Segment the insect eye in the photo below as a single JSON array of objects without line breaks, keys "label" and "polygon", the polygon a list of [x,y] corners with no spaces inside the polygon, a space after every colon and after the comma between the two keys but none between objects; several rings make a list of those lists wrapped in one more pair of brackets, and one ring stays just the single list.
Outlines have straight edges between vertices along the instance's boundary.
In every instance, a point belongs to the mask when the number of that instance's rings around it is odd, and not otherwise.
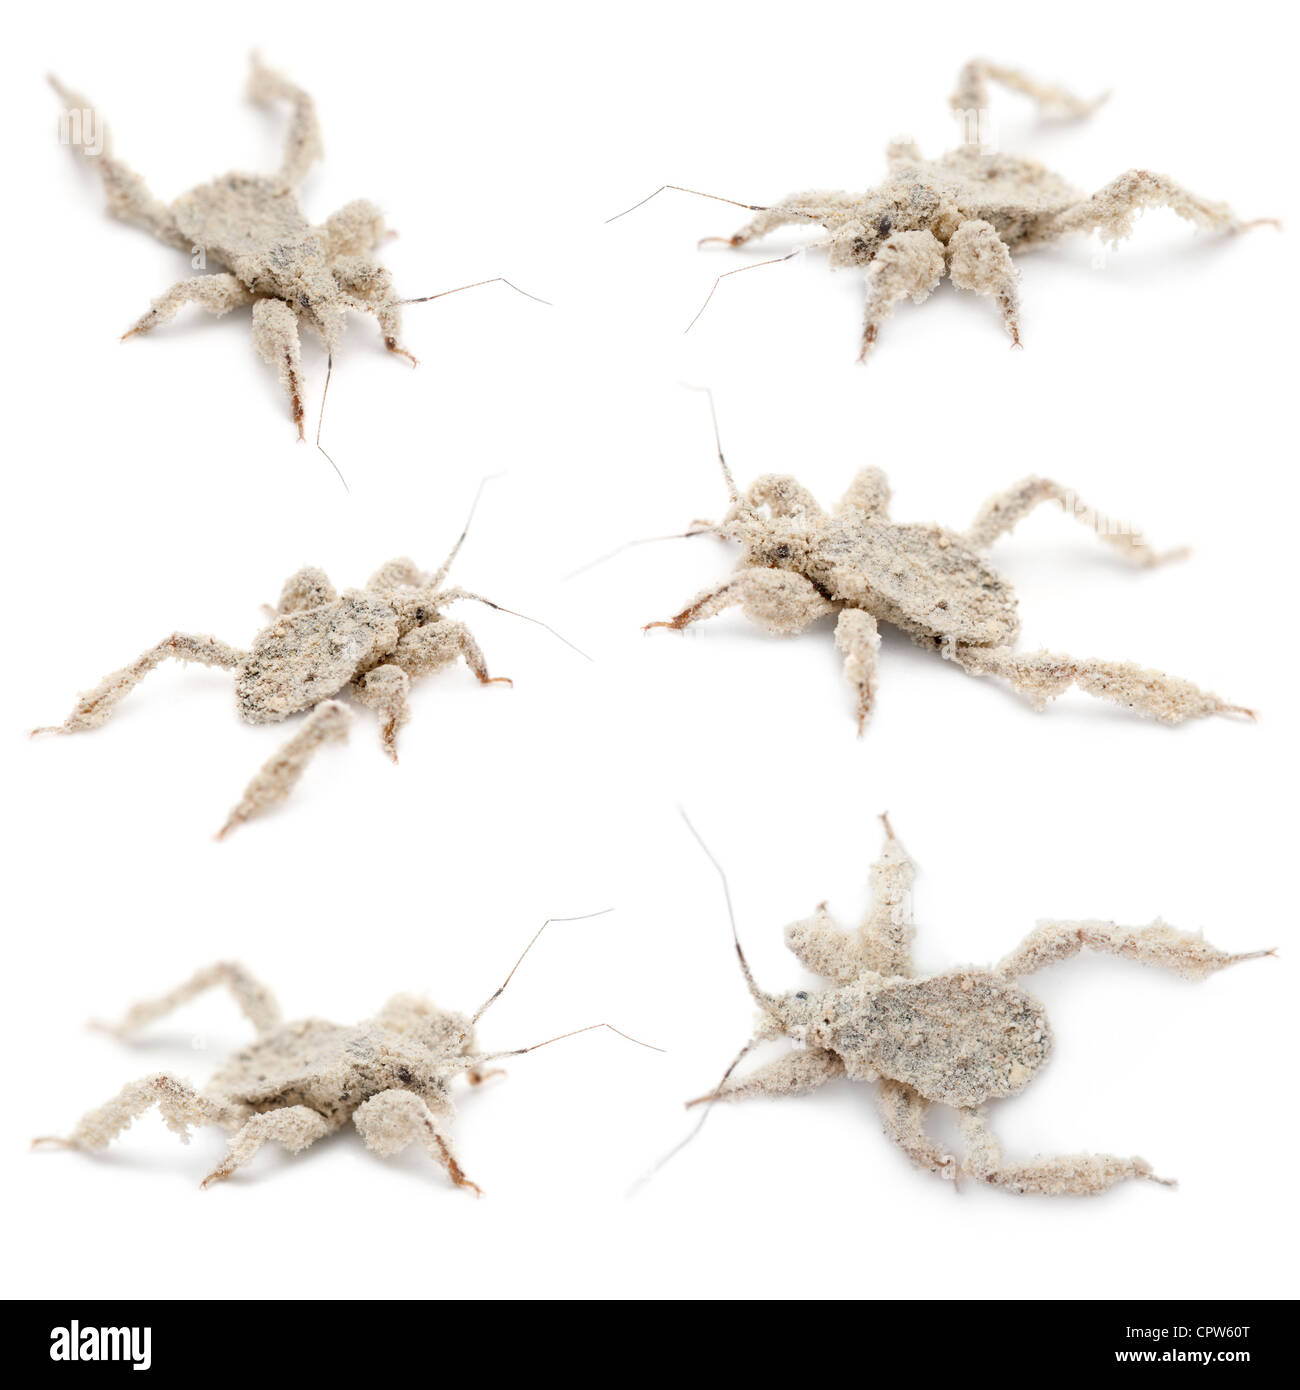
[{"label": "insect eye", "polygon": [[795,994],[795,998],[799,1000],[806,1001],[808,997],[807,992],[799,992]]},{"label": "insect eye", "polygon": [[791,552],[790,547],[785,544],[778,545],[774,552],[777,559],[785,560],[790,558]]},{"label": "insect eye", "polygon": [[421,622],[425,621],[427,615],[426,610],[422,607],[415,609],[415,618],[417,622]]},{"label": "insect eye", "polygon": [[879,235],[884,236],[888,235],[892,229],[892,221],[888,215],[881,217],[878,227],[878,231]]}]

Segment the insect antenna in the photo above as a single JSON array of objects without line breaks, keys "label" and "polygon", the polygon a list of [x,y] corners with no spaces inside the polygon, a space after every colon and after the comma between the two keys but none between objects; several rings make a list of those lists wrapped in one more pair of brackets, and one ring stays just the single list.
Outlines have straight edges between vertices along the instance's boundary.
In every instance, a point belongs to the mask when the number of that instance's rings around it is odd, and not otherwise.
[{"label": "insect antenna", "polygon": [[633,1037],[611,1024],[603,1022],[572,1030],[539,1043],[524,1047],[487,1055],[476,1060],[480,1062],[490,1061],[512,1056],[522,1055],[559,1041],[598,1029],[606,1029],[635,1044],[662,1053],[665,1049]]},{"label": "insect antenna", "polygon": [[728,880],[722,866],[705,843],[683,809],[678,808],[683,820],[721,879],[735,949],[742,973],[753,998],[765,1012],[769,1011],[768,999],[758,987],[743,951],[738,934],[732,899]]},{"label": "insect antenna", "polygon": [[726,1083],[736,1068],[762,1038],[755,1037],[745,1044],[726,1069],[713,1090],[705,1099],[706,1103],[699,1119],[686,1136],[661,1157],[628,1191],[629,1196],[636,1195],[650,1180],[694,1139],[703,1127],[714,1104],[719,1098]]},{"label": "insect antenna", "polygon": [[[628,1195],[635,1195],[673,1158],[679,1153],[698,1135],[727,1082],[739,1064],[766,1035],[761,1028],[734,1057],[711,1092],[704,1098],[705,1106],[699,1119],[686,1136],[656,1162],[630,1189]],[[690,832],[721,877],[735,947],[741,968],[752,995],[766,1014],[769,1010],[767,1001],[757,986],[739,941],[728,880],[723,869],[683,810],[678,809]]]},{"label": "insect antenna", "polygon": [[546,919],[531,939],[501,984],[484,1002],[473,1015],[470,1021],[471,1027],[475,1025],[492,1004],[497,1000],[507,987],[523,961],[546,928],[554,922],[569,922],[590,919],[613,912],[613,907],[586,914]]},{"label": "insect antenna", "polygon": [[466,539],[484,489],[489,482],[501,476],[500,474],[492,474],[481,479],[473,499],[461,532],[448,555],[430,582],[435,589],[446,577]]},{"label": "insect antenna", "polygon": [[406,305],[430,302],[462,291],[495,283],[502,283],[518,293],[549,307],[553,307],[552,302],[523,290],[505,277],[499,276],[479,282],[475,282],[427,296],[397,300],[395,305]]},{"label": "insect antenna", "polygon": [[691,385],[683,382],[688,390],[702,391],[708,399],[715,439],[718,460],[728,490],[730,502],[734,505],[739,505],[741,501],[740,495],[732,473],[726,461],[721,443],[715,400],[711,388]]},{"label": "insect antenna", "polygon": [[441,605],[463,600],[479,602],[495,610],[517,617],[541,627],[585,659],[589,661],[595,660],[548,624],[541,620],[513,609],[508,608],[473,592],[458,588],[450,590],[439,596],[437,602]]},{"label": "insect antenna", "polygon": [[350,493],[350,489],[336,462],[321,444],[321,434],[325,405],[332,373],[332,351],[327,356],[327,374],[322,394],[316,434],[316,446],[329,462],[338,476],[346,491]]},{"label": "insect antenna", "polygon": [[705,300],[684,331],[688,334],[707,308],[722,280],[729,276],[770,265],[778,264],[803,255],[804,247],[799,247],[782,256],[761,261],[725,272],[717,276]]},{"label": "insect antenna", "polygon": [[675,185],[664,185],[623,211],[606,220],[606,224],[618,219],[643,206],[664,191],[680,191],[691,195],[724,202],[751,211],[766,211],[770,209],[765,206],[747,204],[736,200]]},{"label": "insect antenna", "polygon": [[565,581],[571,579],[605,563],[631,548],[647,544],[676,539],[685,539],[700,535],[713,534],[717,531],[714,526],[701,523],[686,532],[639,538],[625,542],[611,550],[562,576]]}]

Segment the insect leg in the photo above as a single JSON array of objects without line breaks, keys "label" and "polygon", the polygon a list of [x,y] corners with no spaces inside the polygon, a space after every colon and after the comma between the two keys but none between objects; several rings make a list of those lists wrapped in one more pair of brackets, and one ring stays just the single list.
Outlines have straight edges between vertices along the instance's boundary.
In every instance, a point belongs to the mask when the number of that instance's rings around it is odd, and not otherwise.
[{"label": "insect leg", "polygon": [[233,274],[215,274],[202,275],[178,282],[163,295],[153,300],[151,309],[144,314],[122,336],[123,341],[135,335],[145,333],[172,319],[184,304],[194,303],[218,317],[254,301],[254,296]]},{"label": "insect leg", "polygon": [[173,634],[144,653],[133,663],[107,676],[92,690],[81,694],[72,712],[62,725],[37,728],[32,733],[69,733],[97,727],[110,717],[118,702],[163,660],[169,658],[229,669],[243,661],[247,654],[210,636],[179,633]]},{"label": "insect leg", "polygon": [[1273,954],[1269,949],[1231,954],[1217,949],[1200,936],[1180,931],[1159,920],[1147,926],[1133,927],[1097,920],[1070,922],[1043,922],[995,967],[998,974],[1012,980],[1087,950],[1120,956],[1144,965],[1156,965],[1195,980],[1205,977],[1232,964]]},{"label": "insect leg", "polygon": [[130,1007],[120,1022],[114,1025],[95,1025],[118,1037],[126,1038],[166,1015],[206,990],[218,985],[227,986],[238,1006],[260,1034],[265,1034],[280,1022],[280,1010],[272,992],[258,981],[238,962],[220,962],[199,970],[191,978],[162,996],[138,1002]]},{"label": "insect leg", "polygon": [[688,1108],[717,1099],[736,1100],[760,1095],[773,1096],[797,1095],[812,1091],[843,1074],[843,1063],[835,1053],[819,1049],[807,1049],[793,1052],[740,1078],[727,1080],[715,1090],[686,1102]]},{"label": "insect leg", "polygon": [[945,1179],[955,1179],[959,1170],[955,1156],[944,1153],[925,1133],[924,1120],[930,1104],[908,1086],[883,1077],[878,1086],[875,1099],[886,1135],[899,1145],[916,1165]]},{"label": "insect leg", "polygon": [[1149,1163],[1140,1157],[1127,1158],[1109,1154],[1086,1154],[1042,1156],[1017,1164],[1005,1163],[1000,1147],[981,1110],[961,1110],[958,1117],[967,1148],[962,1171],[974,1178],[1019,1194],[1054,1195],[1093,1195],[1129,1179],[1144,1179],[1170,1186],[1175,1185],[1172,1181],[1155,1177]]},{"label": "insect leg", "polygon": [[180,232],[167,205],[152,195],[143,178],[113,154],[109,130],[96,108],[81,94],[67,88],[51,76],[51,84],[63,102],[71,136],[74,116],[80,126],[75,136],[84,154],[94,154],[93,162],[102,178],[109,212],[115,218],[144,228],[166,243],[187,252],[192,251],[191,240]]},{"label": "insect leg", "polygon": [[729,581],[700,595],[673,619],[646,624],[645,628],[665,627],[680,630],[695,622],[717,615],[733,605],[740,605],[748,617],[775,633],[790,634],[800,631],[818,619],[835,611],[835,606],[805,577],[793,571],[763,568],[739,570]]},{"label": "insect leg", "polygon": [[265,105],[277,100],[288,100],[293,107],[279,178],[290,187],[299,183],[309,168],[324,153],[321,133],[313,99],[305,92],[276,71],[264,65],[258,56],[254,54],[248,89],[249,98],[256,104]]},{"label": "insect leg", "polygon": [[1010,251],[990,223],[980,220],[962,222],[950,238],[947,249],[949,277],[956,286],[982,295],[996,298],[1013,346],[1020,346],[1018,273],[1012,261]]},{"label": "insect leg", "polygon": [[878,681],[877,672],[880,638],[876,620],[868,613],[860,609],[845,608],[840,611],[835,630],[835,642],[843,656],[845,676],[856,692],[858,731],[860,737],[870,716]]},{"label": "insect leg", "polygon": [[83,1116],[69,1137],[44,1136],[35,1140],[33,1144],[50,1144],[89,1151],[103,1149],[137,1118],[156,1105],[167,1127],[186,1141],[191,1127],[206,1125],[232,1127],[242,1117],[227,1106],[201,1095],[188,1083],[165,1073],[157,1073],[128,1084],[109,1102]]},{"label": "insect leg", "polygon": [[453,1182],[458,1186],[471,1188],[477,1195],[482,1195],[481,1189],[465,1176],[453,1152],[449,1133],[423,1098],[403,1089],[391,1089],[374,1095],[354,1112],[353,1121],[370,1151],[386,1156],[398,1153],[417,1140],[430,1156],[444,1167]]},{"label": "insect leg", "polygon": [[252,1115],[232,1137],[225,1158],[202,1180],[201,1187],[226,1179],[239,1167],[251,1159],[264,1142],[275,1140],[291,1153],[300,1152],[331,1131],[332,1126],[317,1112],[304,1105],[295,1105]]},{"label": "insect leg", "polygon": [[1231,704],[1183,679],[1132,663],[1073,658],[1044,650],[1022,655],[1005,648],[974,647],[958,643],[943,653],[971,675],[994,675],[1007,680],[1039,709],[1073,685],[1093,695],[1125,706],[1142,716],[1172,724],[1209,715],[1235,713],[1254,718],[1253,710]]},{"label": "insect leg", "polygon": [[280,300],[265,298],[254,302],[252,313],[254,346],[266,364],[276,367],[281,385],[290,399],[292,415],[300,440],[304,438],[304,420],[301,348],[297,319],[287,304]]},{"label": "insect leg", "polygon": [[877,339],[880,325],[888,318],[899,300],[910,297],[914,303],[922,303],[939,283],[945,271],[944,246],[928,231],[893,232],[884,242],[866,271],[866,313],[859,361],[865,361]]},{"label": "insect leg", "polygon": [[951,108],[959,112],[983,111],[989,107],[988,81],[994,81],[1009,89],[1030,97],[1037,103],[1043,114],[1061,118],[1077,119],[1088,115],[1107,100],[1108,93],[1089,101],[1079,98],[1060,86],[1041,82],[1020,70],[997,65],[985,59],[975,59],[965,65],[959,75],[956,88],[950,99]]},{"label": "insect leg", "polygon": [[1092,528],[1100,539],[1116,548],[1124,557],[1139,567],[1151,567],[1169,560],[1182,558],[1189,552],[1184,548],[1158,553],[1148,544],[1144,534],[1135,526],[1114,520],[1083,504],[1073,491],[1049,479],[1031,476],[986,501],[965,536],[978,549],[985,549],[1001,536],[1009,532],[1026,516],[1042,503],[1053,500],[1068,514]]},{"label": "insect leg", "polygon": [[216,837],[220,840],[235,827],[288,796],[314,755],[325,742],[346,739],[350,715],[345,705],[337,701],[327,700],[314,707],[299,728],[259,770],[247,786]]}]

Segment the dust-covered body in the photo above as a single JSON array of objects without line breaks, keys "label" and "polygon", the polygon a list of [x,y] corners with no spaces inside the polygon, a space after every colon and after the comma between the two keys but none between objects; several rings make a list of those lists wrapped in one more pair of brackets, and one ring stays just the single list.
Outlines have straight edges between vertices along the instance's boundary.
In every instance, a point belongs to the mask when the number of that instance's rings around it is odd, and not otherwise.
[{"label": "dust-covered body", "polygon": [[374,258],[378,246],[389,234],[382,211],[367,199],[350,202],[320,225],[311,223],[298,204],[297,186],[324,150],[314,102],[306,92],[254,58],[249,96],[261,105],[283,100],[293,109],[282,165],[274,176],[232,172],[194,188],[168,204],[152,196],[142,178],[115,156],[104,125],[86,98],[54,81],[67,115],[93,123],[103,147],[89,151],[102,178],[111,215],[145,229],[165,243],[185,252],[204,273],[174,284],[123,336],[146,333],[172,318],[186,304],[196,304],[216,316],[251,305],[254,344],[262,359],[275,369],[288,398],[299,438],[303,437],[304,416],[300,329],[306,326],[332,355],[338,346],[349,311],[373,315],[387,350],[414,363],[416,359],[401,343],[401,305],[442,297],[398,298],[389,271]]},{"label": "dust-covered body", "polygon": [[[689,1103],[806,1093],[840,1077],[877,1083],[876,1099],[886,1132],[917,1165],[941,1177],[955,1178],[959,1172],[1007,1190],[1051,1195],[1096,1193],[1128,1178],[1156,1179],[1145,1159],[1102,1154],[1059,1155],[1015,1163],[1005,1161],[981,1107],[1023,1090],[1047,1058],[1053,1041],[1042,1005],[1018,983],[1019,977],[1085,950],[1105,952],[1198,978],[1268,952],[1224,953],[1202,939],[1157,922],[1141,928],[1100,921],[1045,922],[994,967],[965,967],[924,975],[913,965],[910,897],[915,867],[885,819],[886,843],[872,871],[872,902],[857,933],[843,932],[822,904],[814,916],[786,927],[785,943],[807,969],[832,981],[826,988],[770,993],[757,986],[737,942],[742,970],[760,1014],[757,1030],[714,1091]],[[945,1151],[925,1131],[926,1112],[933,1103],[956,1108],[966,1145],[964,1161]],[[784,1038],[798,1045],[795,1050],[750,1073],[732,1078],[738,1063],[759,1043]]]},{"label": "dust-covered body", "polygon": [[550,921],[575,921],[561,918],[544,922],[500,987],[471,1016],[444,1009],[414,994],[394,995],[375,1017],[349,1027],[314,1018],[284,1023],[274,996],[238,963],[224,962],[204,969],[165,995],[136,1004],[110,1032],[124,1040],[214,985],[227,987],[256,1031],[256,1039],[229,1059],[201,1090],[170,1073],[154,1073],[129,1084],[107,1104],[85,1114],[70,1136],[35,1141],[93,1152],[103,1148],[155,1105],[167,1127],[187,1141],[191,1127],[216,1126],[232,1134],[225,1159],[204,1179],[203,1186],[228,1177],[270,1139],[295,1153],[352,1121],[370,1151],[389,1156],[417,1141],[458,1186],[479,1190],[464,1174],[453,1152],[450,1130],[454,1118],[453,1083],[462,1076],[473,1086],[498,1072],[488,1069],[493,1061],[534,1051],[550,1042],[601,1029],[620,1032],[607,1023],[589,1025],[527,1047],[485,1054],[476,1044],[476,1024],[502,993]]},{"label": "dust-covered body", "polygon": [[1130,235],[1137,211],[1163,205],[1199,227],[1234,232],[1256,224],[1240,222],[1226,204],[1200,198],[1160,173],[1131,169],[1089,197],[1034,160],[986,148],[979,131],[988,106],[987,82],[998,81],[1035,99],[1045,113],[1071,118],[1085,116],[1104,100],[1086,101],[1015,71],[978,59],[964,68],[951,104],[966,127],[963,144],[937,159],[925,159],[910,140],[889,145],[887,181],[862,194],[820,189],[791,194],[772,206],[752,209],[759,214],[735,235],[703,239],[738,248],[783,226],[817,224],[825,232],[810,248],[825,252],[832,268],[856,268],[865,272],[867,296],[860,358],[865,360],[894,306],[907,297],[920,304],[946,275],[959,287],[995,300],[1014,346],[1020,344],[1018,273],[1010,253],[1079,232],[1097,231],[1112,244]]},{"label": "dust-covered body", "polygon": [[372,1019],[350,1027],[313,1019],[282,1023],[274,997],[238,964],[224,963],[202,970],[166,996],[134,1006],[113,1032],[125,1038],[214,984],[228,987],[257,1031],[257,1039],[224,1063],[201,1090],[168,1073],[156,1073],[128,1085],[115,1099],[84,1117],[68,1140],[43,1140],[86,1150],[101,1150],[137,1117],[156,1105],[168,1127],[187,1140],[191,1127],[218,1126],[233,1135],[226,1158],[204,1180],[203,1185],[228,1177],[269,1139],[295,1153],[352,1121],[371,1151],[390,1155],[418,1141],[458,1185],[477,1189],[460,1168],[451,1147],[452,1081],[462,1075],[477,1084],[489,1059],[477,1050],[472,1020],[411,995],[397,995]]},{"label": "dust-covered body", "polygon": [[508,678],[490,675],[482,652],[468,627],[446,614],[448,606],[466,600],[501,607],[467,589],[442,587],[465,534],[436,573],[425,574],[408,558],[395,559],[373,574],[365,587],[338,593],[323,570],[305,566],[286,581],[273,617],[244,651],[209,636],[176,632],[81,696],[63,724],[34,732],[73,733],[103,725],[127,693],[166,658],[224,668],[233,674],[238,713],[249,724],[275,723],[305,711],[308,716],[298,730],[258,772],[229,816],[221,834],[286,796],[322,744],[345,737],[350,719],[348,707],[336,697],[346,693],[378,716],[382,746],[395,763],[397,731],[409,720],[411,683],[462,658],[481,684],[510,683]]},{"label": "dust-covered body", "polygon": [[731,579],[700,594],[673,618],[646,625],[680,630],[736,605],[771,633],[794,634],[827,616],[836,615],[835,640],[845,659],[845,673],[856,694],[859,733],[864,730],[873,708],[878,678],[879,622],[889,623],[971,674],[1003,677],[1040,707],[1072,685],[1167,723],[1213,714],[1249,712],[1174,676],[1125,662],[1073,658],[1048,651],[1020,654],[1013,650],[1019,632],[1016,593],[985,557],[988,547],[1038,505],[1051,500],[1086,524],[1130,562],[1146,568],[1170,557],[1153,552],[1138,529],[1112,521],[1083,505],[1071,491],[1047,479],[1030,477],[989,500],[965,532],[933,524],[902,524],[889,518],[889,484],[881,469],[862,469],[832,512],[828,513],[794,477],[764,474],[741,496],[719,451],[732,503],[716,527],[700,523],[691,534],[710,532],[740,545],[742,553]]}]

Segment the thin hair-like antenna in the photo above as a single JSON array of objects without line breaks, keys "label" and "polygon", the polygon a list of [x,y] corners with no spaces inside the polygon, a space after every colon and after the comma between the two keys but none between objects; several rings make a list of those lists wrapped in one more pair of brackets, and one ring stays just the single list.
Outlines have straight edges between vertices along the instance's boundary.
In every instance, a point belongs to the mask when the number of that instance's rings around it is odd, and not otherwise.
[{"label": "thin hair-like antenna", "polygon": [[440,595],[437,600],[439,606],[462,600],[479,602],[495,610],[517,617],[541,627],[585,659],[594,662],[592,657],[544,621],[494,602],[482,596],[463,589],[457,588]]},{"label": "thin hair-like antenna", "polygon": [[490,1061],[512,1056],[522,1055],[559,1041],[587,1032],[599,1029],[608,1029],[634,1044],[663,1053],[667,1050],[637,1039],[610,1024],[602,1022],[570,1031],[530,1046],[482,1056],[478,1061]]},{"label": "thin hair-like antenna", "polygon": [[721,865],[703,840],[683,809],[678,807],[681,817],[721,879],[734,945],[741,969],[752,996],[764,1011],[768,1011],[767,1000],[757,985],[740,943],[728,879]]},{"label": "thin hair-like antenna", "polygon": [[448,555],[430,582],[435,588],[445,579],[467,536],[483,492],[488,482],[500,477],[499,473],[485,476],[481,479],[473,499],[461,532]]},{"label": "thin hair-like antenna", "polygon": [[409,305],[430,302],[462,291],[495,283],[503,283],[520,294],[542,304],[553,307],[552,302],[523,290],[505,277],[498,276],[479,282],[474,282],[428,296],[404,299],[394,302],[398,305]]},{"label": "thin hair-like antenna", "polygon": [[703,391],[707,396],[712,420],[718,459],[729,493],[729,499],[733,505],[738,505],[741,500],[739,492],[733,476],[725,458],[721,443],[720,434],[715,402],[711,388],[691,385],[683,382],[689,390]]},{"label": "thin hair-like antenna", "polygon": [[547,918],[531,939],[499,987],[488,997],[471,1018],[471,1027],[476,1024],[487,1010],[505,990],[530,950],[547,927],[555,922],[569,922],[589,919],[608,914],[614,908],[609,908],[586,914],[564,917]]},{"label": "thin hair-like antenna", "polygon": [[726,203],[751,211],[769,211],[767,206],[752,205],[728,198],[675,185],[664,185],[623,211],[605,220],[607,224],[622,217],[644,205],[664,191],[681,191],[688,194]]},{"label": "thin hair-like antenna", "polygon": [[643,545],[676,539],[685,539],[700,535],[713,534],[717,531],[714,526],[700,525],[686,532],[639,538],[628,541],[563,575],[562,579],[567,581],[603,564],[629,549]]},{"label": "thin hair-like antenna", "polygon": [[684,331],[688,334],[707,308],[723,278],[765,266],[781,263],[802,255],[805,248],[800,247],[782,256],[758,262],[725,272],[717,276],[711,289],[704,302]]},{"label": "thin hair-like antenna", "polygon": [[340,469],[330,454],[323,447],[321,443],[321,435],[325,405],[332,373],[332,350],[327,357],[327,375],[322,394],[316,434],[316,447],[327,458],[340,480],[346,491],[350,493],[350,489]]},{"label": "thin hair-like antenna", "polygon": [[719,1099],[723,1088],[738,1065],[759,1042],[760,1038],[756,1037],[748,1041],[728,1066],[717,1084],[707,1098],[707,1102],[697,1122],[686,1136],[661,1157],[647,1172],[632,1185],[628,1192],[629,1197],[636,1195],[661,1169],[687,1146],[701,1131],[715,1102]]}]

